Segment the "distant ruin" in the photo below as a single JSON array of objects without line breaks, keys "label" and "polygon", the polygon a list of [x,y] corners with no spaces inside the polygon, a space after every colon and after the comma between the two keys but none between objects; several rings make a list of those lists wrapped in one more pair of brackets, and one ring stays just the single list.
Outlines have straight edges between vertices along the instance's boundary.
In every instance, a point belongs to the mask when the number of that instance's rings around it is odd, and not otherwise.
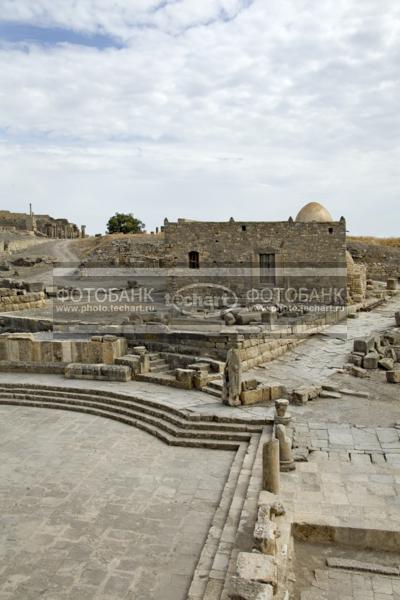
[{"label": "distant ruin", "polygon": [[0,210],[0,231],[17,232],[31,232],[36,235],[43,236],[53,239],[73,239],[81,237],[85,237],[85,228],[84,224],[80,229],[76,224],[70,222],[66,219],[62,218],[55,218],[48,215],[35,215],[32,210],[32,204],[28,213],[16,213],[5,210]]}]

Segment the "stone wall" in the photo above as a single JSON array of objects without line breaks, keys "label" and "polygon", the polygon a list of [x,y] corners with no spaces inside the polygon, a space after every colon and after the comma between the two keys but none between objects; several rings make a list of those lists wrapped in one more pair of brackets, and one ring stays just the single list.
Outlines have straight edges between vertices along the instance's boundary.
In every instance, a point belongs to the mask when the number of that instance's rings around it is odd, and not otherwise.
[{"label": "stone wall", "polygon": [[381,244],[375,244],[350,240],[348,242],[348,249],[352,257],[356,264],[365,264],[367,269],[367,278],[380,281],[385,281],[389,278],[400,278],[400,248],[388,246]]},{"label": "stone wall", "polygon": [[278,357],[305,339],[311,334],[321,330],[327,325],[335,323],[345,318],[347,313],[344,309],[325,313],[316,318],[310,323],[302,323],[278,329],[272,332],[267,331],[238,332],[199,332],[177,331],[150,333],[124,333],[129,345],[133,346],[144,345],[149,351],[208,357],[225,362],[229,348],[235,348],[239,350],[243,370],[248,370],[260,364],[271,361]]},{"label": "stone wall", "polygon": [[[206,281],[210,283],[226,286],[242,296],[247,290],[269,288],[318,290],[318,298],[314,298],[317,302],[340,303],[324,292],[333,288],[343,289],[344,303],[346,298],[346,224],[343,218],[340,222],[325,223],[271,222],[195,222],[180,220],[176,223],[165,222],[164,228],[166,253],[170,255],[177,270],[169,281],[170,290],[175,290],[191,284]],[[260,254],[273,254],[275,258],[275,281],[267,282],[261,277],[260,262]],[[198,252],[200,269],[189,268],[189,252]]]},{"label": "stone wall", "polygon": [[127,344],[125,339],[114,336],[95,336],[91,339],[85,340],[42,340],[29,333],[0,334],[0,361],[32,363],[91,363],[98,363],[113,364],[115,359],[125,354],[127,350]]}]

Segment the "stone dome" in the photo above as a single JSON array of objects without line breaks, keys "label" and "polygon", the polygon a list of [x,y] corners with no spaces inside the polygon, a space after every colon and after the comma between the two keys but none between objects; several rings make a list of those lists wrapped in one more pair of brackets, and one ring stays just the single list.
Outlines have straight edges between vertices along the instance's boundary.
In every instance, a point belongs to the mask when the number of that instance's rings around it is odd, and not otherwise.
[{"label": "stone dome", "polygon": [[307,204],[301,209],[296,218],[296,222],[301,222],[305,223],[312,222],[332,222],[333,218],[329,212],[324,206],[316,202],[312,202]]}]

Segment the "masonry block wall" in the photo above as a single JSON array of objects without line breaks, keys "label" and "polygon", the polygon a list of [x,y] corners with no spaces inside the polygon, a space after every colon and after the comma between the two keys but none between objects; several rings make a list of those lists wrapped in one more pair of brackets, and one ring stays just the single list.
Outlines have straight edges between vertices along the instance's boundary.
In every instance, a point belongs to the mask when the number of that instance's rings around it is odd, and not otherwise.
[{"label": "masonry block wall", "polygon": [[[176,290],[184,286],[205,281],[226,286],[242,296],[251,288],[260,290],[270,288],[287,290],[294,289],[299,293],[291,299],[299,301],[300,290],[316,290],[315,302],[338,304],[346,302],[346,224],[343,218],[340,222],[319,223],[315,222],[307,223],[289,221],[281,222],[199,222],[180,220],[175,223],[165,222],[164,228],[166,253],[171,256],[175,268],[169,280],[169,290]],[[260,255],[273,256],[274,272],[273,280],[263,277],[260,265]],[[198,253],[199,269],[189,267],[189,253]],[[327,290],[342,290],[342,299],[338,300],[334,292],[329,298]]]}]

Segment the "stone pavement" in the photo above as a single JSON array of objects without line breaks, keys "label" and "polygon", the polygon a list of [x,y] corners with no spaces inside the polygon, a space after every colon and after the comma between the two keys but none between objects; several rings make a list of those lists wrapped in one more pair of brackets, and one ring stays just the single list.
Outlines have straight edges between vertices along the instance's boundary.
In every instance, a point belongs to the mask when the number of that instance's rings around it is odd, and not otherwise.
[{"label": "stone pavement", "polygon": [[0,445],[2,460],[0,466],[0,600],[184,600],[197,561],[231,466],[234,453],[225,451],[169,447],[150,435],[110,420],[78,413],[41,409],[4,406],[0,408]]},{"label": "stone pavement", "polygon": [[364,337],[373,332],[381,331],[394,326],[394,313],[400,310],[400,294],[370,312],[360,312],[358,319],[348,319],[344,322],[333,325],[317,336],[312,337],[301,344],[294,350],[288,352],[280,358],[259,368],[253,369],[246,374],[249,378],[254,377],[271,382],[280,382],[289,387],[293,387],[320,383],[324,381],[338,368],[342,368],[348,355],[352,349],[353,340],[358,337]]},{"label": "stone pavement", "polygon": [[387,576],[362,573],[353,573],[340,570],[330,569],[328,570],[316,570],[315,575],[315,582],[311,589],[301,594],[301,600],[400,600],[400,577],[391,578]]},{"label": "stone pavement", "polygon": [[310,422],[310,423],[296,423],[296,440],[300,446],[306,446],[312,451],[320,451],[332,454],[333,459],[336,452],[342,461],[347,458],[353,462],[370,462],[380,464],[387,462],[400,467],[400,429],[393,427],[375,427],[357,426],[341,423],[326,423]]},{"label": "stone pavement", "polygon": [[337,452],[315,452],[310,455],[309,462],[299,463],[295,472],[282,475],[282,499],[293,515],[293,521],[345,527],[354,527],[364,529],[378,529],[400,532],[400,476],[399,465],[388,462],[372,463],[369,454],[353,454],[346,451],[341,455]]}]

